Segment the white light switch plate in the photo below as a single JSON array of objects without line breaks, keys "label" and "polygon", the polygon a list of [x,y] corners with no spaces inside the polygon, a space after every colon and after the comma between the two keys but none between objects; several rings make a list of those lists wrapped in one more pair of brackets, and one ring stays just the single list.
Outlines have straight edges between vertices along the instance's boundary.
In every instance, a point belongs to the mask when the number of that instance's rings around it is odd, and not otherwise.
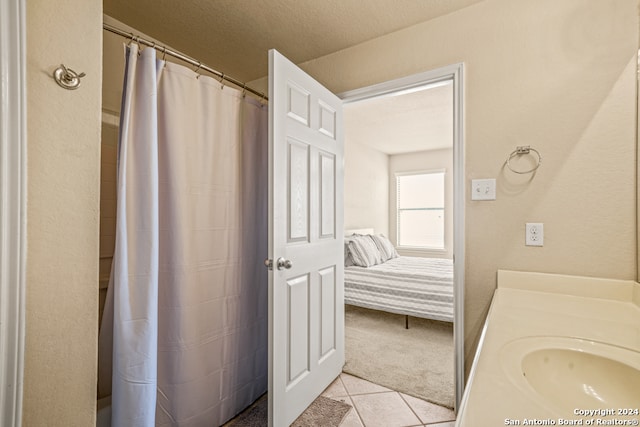
[{"label": "white light switch plate", "polygon": [[496,200],[496,179],[475,179],[471,181],[471,200]]}]

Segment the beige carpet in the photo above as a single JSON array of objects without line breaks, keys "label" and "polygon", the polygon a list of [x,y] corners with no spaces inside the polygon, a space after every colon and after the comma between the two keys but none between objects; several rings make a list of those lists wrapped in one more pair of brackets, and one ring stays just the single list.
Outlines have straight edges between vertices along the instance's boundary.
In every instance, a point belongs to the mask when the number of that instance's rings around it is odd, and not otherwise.
[{"label": "beige carpet", "polygon": [[450,323],[410,317],[409,330],[405,329],[405,316],[346,305],[345,311],[346,361],[343,371],[350,374],[403,393],[453,409],[454,401],[454,366],[453,325]]},{"label": "beige carpet", "polygon": [[[344,417],[351,408],[351,405],[324,397],[320,396],[297,418],[291,426],[294,427],[338,427]],[[262,427],[268,425],[268,398],[266,393],[247,409],[229,422],[225,424],[225,427]]]}]

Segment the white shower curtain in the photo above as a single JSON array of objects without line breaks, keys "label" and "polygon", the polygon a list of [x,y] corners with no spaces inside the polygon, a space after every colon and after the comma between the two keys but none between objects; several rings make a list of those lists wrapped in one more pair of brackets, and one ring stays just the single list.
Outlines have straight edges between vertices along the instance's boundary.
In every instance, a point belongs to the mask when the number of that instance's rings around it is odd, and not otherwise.
[{"label": "white shower curtain", "polygon": [[118,167],[118,202],[116,248],[100,338],[100,394],[107,395],[112,387],[112,426],[213,426],[223,424],[267,390],[267,275],[262,263],[267,254],[267,108],[239,91],[182,66],[157,60],[154,49],[139,50],[135,43],[128,48],[121,121]]}]

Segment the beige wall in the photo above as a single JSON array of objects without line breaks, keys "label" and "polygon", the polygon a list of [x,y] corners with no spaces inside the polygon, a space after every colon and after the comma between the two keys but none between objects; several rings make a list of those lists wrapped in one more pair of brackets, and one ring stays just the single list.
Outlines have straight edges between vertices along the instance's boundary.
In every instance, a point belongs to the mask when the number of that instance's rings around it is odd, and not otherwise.
[{"label": "beige wall", "polygon": [[372,149],[349,138],[347,128],[345,132],[344,205],[344,230],[352,229],[373,228],[376,233],[382,233],[388,236],[389,212],[389,156],[379,151]]},{"label": "beige wall", "polygon": [[99,267],[99,325],[101,325],[114,252],[115,248],[117,195],[117,152],[118,134],[117,117],[112,115],[103,113],[103,117],[101,137],[100,197],[100,225],[99,254],[100,258]]},{"label": "beige wall", "polygon": [[[98,293],[98,241],[101,77],[102,2],[82,0],[28,0],[27,5],[27,84],[28,170],[26,332],[23,420],[24,426],[90,426],[95,424]],[[52,80],[51,73],[61,63],[86,74],[79,89],[74,91],[62,89]]]},{"label": "beige wall", "polygon": [[[102,96],[102,108],[107,111],[119,115],[122,99],[122,89],[124,76],[125,58],[125,44],[128,43],[127,39],[104,30],[103,35],[103,73]],[[130,32],[135,32],[138,36],[143,34],[106,15],[103,15],[104,22]]]},{"label": "beige wall", "polygon": [[411,250],[398,248],[399,255],[414,256],[453,258],[453,149],[444,149],[394,155],[389,157],[389,235],[392,242],[397,246],[397,202],[396,173],[437,170],[445,170],[445,251]]},{"label": "beige wall", "polygon": [[[635,82],[638,33],[638,2],[634,0],[528,0],[487,0],[465,9],[303,64],[302,68],[337,93],[460,62],[465,64],[465,108],[466,246],[465,334],[466,362],[468,368],[496,283],[496,270],[500,268],[628,279],[636,279],[635,162]],[[505,157],[518,145],[531,145],[541,151],[545,162],[536,175],[520,176],[504,170]],[[497,178],[497,200],[492,202],[469,201],[469,179]],[[524,247],[524,222],[545,223],[545,247]],[[251,83],[261,91],[264,80]]]}]

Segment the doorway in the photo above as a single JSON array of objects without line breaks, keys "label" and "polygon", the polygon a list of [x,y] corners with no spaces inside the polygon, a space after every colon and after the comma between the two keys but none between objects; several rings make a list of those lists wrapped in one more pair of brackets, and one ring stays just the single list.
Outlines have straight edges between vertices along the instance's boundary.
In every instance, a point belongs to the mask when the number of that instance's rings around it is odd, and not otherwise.
[{"label": "doorway", "polygon": [[[452,259],[453,283],[453,353],[452,358],[454,379],[453,403],[456,410],[459,406],[464,386],[464,348],[463,319],[464,297],[464,209],[463,106],[463,64],[460,63],[395,80],[343,93],[339,95],[343,100],[346,112],[352,106],[364,105],[368,102],[387,97],[401,98],[405,95],[414,97],[420,93],[432,89],[449,88],[451,106],[450,137],[451,163],[451,209],[453,213],[449,219],[444,218],[444,241],[442,246],[433,251],[414,250],[408,245],[398,251],[411,256],[433,256]],[[387,221],[382,220],[380,228],[387,231],[392,243],[397,246],[402,239],[398,234],[399,220],[393,215],[399,215],[396,207],[386,208],[389,213]],[[395,185],[398,185],[398,176],[403,175],[395,173],[389,179],[389,204],[394,205],[398,199]],[[345,228],[363,228],[376,227],[372,218],[366,219],[364,224],[349,223],[349,214],[345,211]],[[346,136],[345,141],[345,170],[349,167],[349,136],[347,112],[345,115]],[[349,191],[348,170],[345,174],[345,210],[349,209],[347,200]],[[426,164],[412,171],[424,173],[439,172]],[[374,197],[374,191],[365,190],[360,192],[361,196]],[[415,151],[425,151],[426,147],[421,150],[411,149]],[[407,111],[407,116],[411,116],[411,111]],[[442,149],[447,147],[436,147]]]}]

